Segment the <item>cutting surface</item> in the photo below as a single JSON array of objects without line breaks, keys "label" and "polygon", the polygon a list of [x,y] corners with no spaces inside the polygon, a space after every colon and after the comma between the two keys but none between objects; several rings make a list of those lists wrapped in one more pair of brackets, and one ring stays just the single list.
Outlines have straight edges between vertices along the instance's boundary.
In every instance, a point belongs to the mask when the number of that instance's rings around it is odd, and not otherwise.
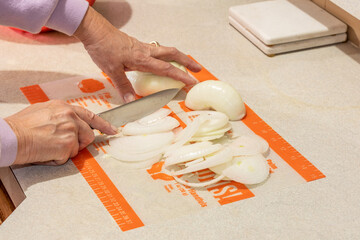
[{"label": "cutting surface", "polygon": [[[99,0],[94,6],[99,9],[124,31],[146,42],[156,40],[166,46],[174,46],[193,56],[218,78],[234,85],[242,95],[245,101],[257,114],[326,175],[325,179],[283,189],[225,206],[204,211],[125,232],[120,231],[95,194],[71,162],[59,167],[33,166],[16,168],[15,172],[28,197],[0,227],[0,237],[6,239],[170,239],[224,239],[241,237],[248,239],[358,239],[360,235],[358,231],[360,210],[359,206],[360,190],[356,187],[360,181],[358,157],[360,153],[360,128],[359,124],[360,108],[360,51],[347,43],[281,55],[271,58],[266,56],[228,24],[228,8],[232,6],[255,1],[189,0],[179,1],[157,0],[146,2],[140,0],[107,2]],[[60,34],[32,37],[21,35],[0,27],[0,54],[5,57],[0,58],[0,116],[5,117],[27,106],[28,102],[20,91],[20,87],[44,83],[78,75],[98,74],[99,70],[86,53],[81,44]]]},{"label": "cutting surface", "polygon": [[240,24],[267,45],[279,44],[315,38],[337,34],[346,32],[346,25],[336,18],[309,0],[273,0],[271,1],[265,1],[247,4],[231,7],[229,15],[235,19]]}]

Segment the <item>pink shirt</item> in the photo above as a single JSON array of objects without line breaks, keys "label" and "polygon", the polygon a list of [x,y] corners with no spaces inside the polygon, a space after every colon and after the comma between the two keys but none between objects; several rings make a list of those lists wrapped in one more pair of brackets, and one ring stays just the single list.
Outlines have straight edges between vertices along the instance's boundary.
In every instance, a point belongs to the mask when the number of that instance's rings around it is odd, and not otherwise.
[{"label": "pink shirt", "polygon": [[[0,0],[0,25],[10,26],[22,29],[32,33],[39,33],[42,26],[46,26],[50,28],[64,33],[68,35],[73,35],[83,19],[88,8],[88,2],[85,0]],[[9,166],[13,164],[16,158],[18,144],[16,136],[8,124],[4,120],[0,118],[0,167]]]}]

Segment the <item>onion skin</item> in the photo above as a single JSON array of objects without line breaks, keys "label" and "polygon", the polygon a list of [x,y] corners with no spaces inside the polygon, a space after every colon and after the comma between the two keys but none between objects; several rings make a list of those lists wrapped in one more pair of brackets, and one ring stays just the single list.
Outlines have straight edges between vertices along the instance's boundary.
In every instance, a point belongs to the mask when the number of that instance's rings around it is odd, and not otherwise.
[{"label": "onion skin", "polygon": [[245,116],[246,112],[245,106],[239,93],[229,84],[221,81],[213,80],[208,80],[197,84],[189,91],[186,97],[185,101],[185,105],[189,108],[193,110],[206,110],[213,109],[219,112],[225,113],[232,121],[241,119]]},{"label": "onion skin", "polygon": [[[182,88],[186,85],[182,82],[171,78],[170,77],[160,76],[150,73],[146,72],[136,72],[135,82],[133,84],[134,89],[136,93],[140,96],[146,96],[166,89],[175,88]],[[183,66],[175,62],[170,62],[172,65],[176,67],[185,72],[187,72],[186,68]]]}]

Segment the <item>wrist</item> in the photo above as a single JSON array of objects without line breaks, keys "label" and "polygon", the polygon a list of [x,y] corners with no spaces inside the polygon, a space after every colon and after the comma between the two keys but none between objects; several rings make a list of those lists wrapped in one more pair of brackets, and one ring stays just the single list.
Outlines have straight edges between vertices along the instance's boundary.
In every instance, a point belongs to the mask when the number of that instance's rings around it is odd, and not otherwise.
[{"label": "wrist", "polygon": [[105,36],[111,32],[111,28],[112,26],[106,19],[102,17],[102,15],[97,12],[91,7],[89,7],[84,17],[77,30],[75,31],[74,36],[78,39],[86,46],[86,45],[90,45],[99,41]]},{"label": "wrist", "polygon": [[17,140],[17,152],[15,160],[13,164],[15,165],[19,164],[23,164],[27,162],[27,159],[29,159],[31,154],[31,140],[31,136],[26,128],[20,126],[21,124],[15,122],[9,119],[4,119],[11,128],[16,136]]}]

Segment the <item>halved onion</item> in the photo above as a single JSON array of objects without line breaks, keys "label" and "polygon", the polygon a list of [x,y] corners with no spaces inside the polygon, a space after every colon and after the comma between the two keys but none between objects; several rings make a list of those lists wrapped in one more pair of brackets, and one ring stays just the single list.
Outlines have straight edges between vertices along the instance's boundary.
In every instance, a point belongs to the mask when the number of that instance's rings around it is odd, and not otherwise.
[{"label": "halved onion", "polygon": [[245,116],[246,112],[245,106],[240,95],[235,88],[233,88],[230,84],[220,81],[212,80],[208,80],[199,83],[194,86],[187,94],[185,101],[185,105],[189,108],[193,110],[202,110],[213,109],[219,112],[223,112],[228,116],[230,120],[240,120]]},{"label": "halved onion", "polygon": [[[135,81],[133,84],[134,89],[136,93],[137,94],[141,96],[146,96],[159,91],[172,88],[182,88],[186,85],[183,82],[175,80],[169,77],[161,76],[146,72],[135,72],[135,73],[134,77]],[[170,62],[172,65],[176,67],[185,72],[187,72],[185,67],[181,65],[176,62]]]}]

